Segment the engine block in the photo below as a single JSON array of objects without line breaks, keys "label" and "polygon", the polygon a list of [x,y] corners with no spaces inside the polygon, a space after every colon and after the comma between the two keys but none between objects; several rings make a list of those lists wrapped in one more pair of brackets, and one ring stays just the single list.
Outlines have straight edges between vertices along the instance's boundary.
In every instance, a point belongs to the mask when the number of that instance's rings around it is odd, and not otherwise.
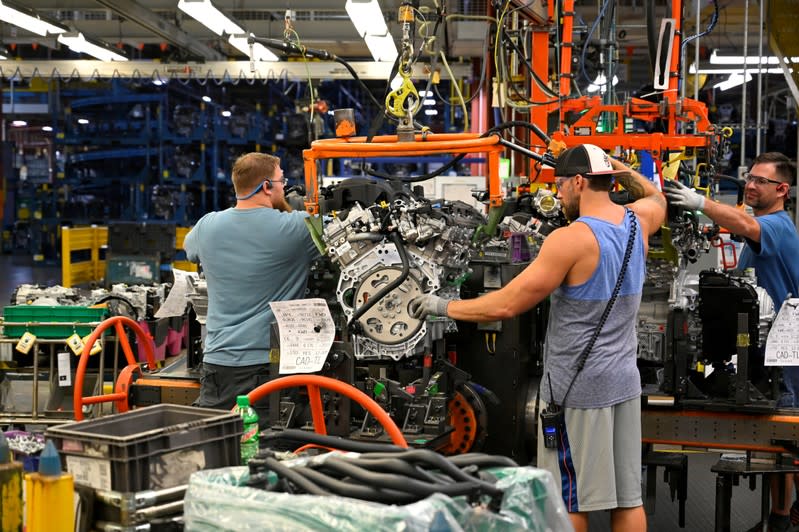
[{"label": "engine block", "polygon": [[468,271],[469,249],[476,225],[472,219],[463,216],[446,205],[435,207],[429,201],[405,195],[389,203],[376,204],[365,208],[358,203],[339,213],[325,224],[323,235],[329,257],[340,269],[336,298],[349,322],[353,338],[354,355],[358,359],[399,359],[419,353],[454,327],[454,322],[445,318],[415,319],[408,314],[408,305],[411,299],[424,293],[434,293],[452,299],[457,298],[459,282]]}]

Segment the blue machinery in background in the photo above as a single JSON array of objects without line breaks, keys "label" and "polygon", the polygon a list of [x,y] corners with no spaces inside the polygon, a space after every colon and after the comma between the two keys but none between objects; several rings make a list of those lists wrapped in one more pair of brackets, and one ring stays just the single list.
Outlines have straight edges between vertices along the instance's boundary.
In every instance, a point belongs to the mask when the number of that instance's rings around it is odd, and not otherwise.
[{"label": "blue machinery in background", "polygon": [[[228,207],[232,199],[229,168],[241,153],[256,151],[274,153],[282,159],[283,170],[290,185],[303,183],[302,151],[312,138],[333,136],[332,108],[354,107],[359,132],[366,133],[375,115],[384,111],[373,106],[358,83],[346,81],[323,81],[316,84],[317,101],[325,104],[316,109],[314,122],[309,122],[308,81],[272,80],[260,85],[169,82],[158,86],[148,79],[115,79],[88,85],[78,82],[53,81],[37,90],[15,89],[14,94],[4,93],[5,103],[37,103],[38,113],[48,117],[53,132],[41,134],[47,138],[50,152],[18,155],[12,168],[5,168],[4,249],[29,252],[38,260],[55,261],[58,253],[58,228],[62,225],[104,224],[110,221],[167,221],[189,226],[207,212]],[[439,132],[457,127],[450,106],[437,103],[440,115],[421,118]],[[352,169],[342,161],[339,167],[329,169],[336,175],[351,175]],[[46,171],[21,175],[22,165],[31,170],[42,163]],[[390,133],[391,124],[385,122],[376,134]],[[11,145],[9,153],[24,152],[24,147]],[[384,89],[375,85],[376,93]]]}]

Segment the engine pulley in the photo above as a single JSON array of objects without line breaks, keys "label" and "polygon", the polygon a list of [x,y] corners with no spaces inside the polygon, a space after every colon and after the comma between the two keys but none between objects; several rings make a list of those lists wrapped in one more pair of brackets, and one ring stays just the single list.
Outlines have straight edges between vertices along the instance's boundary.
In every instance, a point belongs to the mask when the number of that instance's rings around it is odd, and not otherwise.
[{"label": "engine pulley", "polygon": [[[423,293],[421,286],[413,275],[409,275],[401,285],[384,296],[360,317],[364,335],[377,342],[388,345],[394,345],[406,341],[418,332],[424,323],[410,316],[408,309],[409,302],[415,297]],[[355,309],[362,307],[383,288],[401,276],[400,268],[386,267],[374,270],[365,276],[363,280],[356,289],[354,304]]]}]

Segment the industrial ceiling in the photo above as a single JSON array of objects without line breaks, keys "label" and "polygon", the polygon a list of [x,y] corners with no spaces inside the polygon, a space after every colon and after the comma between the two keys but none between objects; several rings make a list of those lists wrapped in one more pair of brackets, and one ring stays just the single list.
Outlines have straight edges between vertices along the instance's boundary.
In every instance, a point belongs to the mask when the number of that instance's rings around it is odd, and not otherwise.
[{"label": "industrial ceiling", "polygon": [[[8,23],[0,23],[0,47],[6,48],[8,60],[0,60],[0,79],[23,84],[34,78],[85,79],[108,78],[197,80],[201,85],[211,79],[217,83],[276,79],[315,80],[351,79],[350,71],[332,61],[296,61],[279,52],[281,62],[250,61],[244,53],[179,9],[177,0],[0,0],[1,4],[17,6],[124,54],[128,62],[97,61],[87,55],[73,52],[50,35],[44,38]],[[374,61],[345,10],[346,0],[210,0],[221,11],[255,36],[282,41],[288,15],[292,27],[304,46],[329,52],[349,61],[360,78],[385,84],[391,73],[390,63]],[[612,43],[616,51],[619,95],[650,93],[653,76],[650,64],[645,13],[650,8],[657,23],[672,16],[672,3],[667,0],[575,0],[575,84],[585,91],[600,70],[598,47],[606,45],[592,29],[601,11],[611,5],[615,19]],[[702,52],[700,65],[708,68],[711,49],[730,55],[769,54],[768,5],[744,0],[684,0],[682,38],[691,38],[713,26],[712,31],[695,41]],[[481,20],[489,11],[489,0],[420,0],[417,16],[435,20],[437,3],[447,15],[460,14],[468,17],[449,17],[436,43],[449,59],[454,78],[477,80],[488,43],[486,39],[487,22]],[[402,0],[379,0],[391,36],[398,43],[403,32],[396,16]],[[787,109],[793,106],[785,77],[774,74],[764,84],[764,99],[778,94]],[[546,12],[545,0],[512,0],[513,6],[526,11],[529,19]],[[686,86],[691,93],[696,82],[707,87],[728,79],[729,72],[688,80]],[[427,58],[424,53],[414,67],[414,79],[427,79]],[[742,90],[740,86],[717,96],[716,103],[732,100]],[[696,61],[693,47],[687,47],[684,66]],[[715,7],[719,12],[713,25]]]},{"label": "industrial ceiling", "polygon": [[[245,56],[207,28],[178,9],[178,0],[25,0],[14,5],[24,7],[47,19],[121,51],[131,60],[158,60],[166,62],[248,60]],[[292,24],[305,46],[326,50],[346,59],[371,61],[370,54],[344,9],[345,0],[213,0],[215,6],[258,37],[282,39],[286,12],[292,16]],[[616,11],[616,34],[620,62],[627,64],[627,81],[644,84],[649,74],[647,56],[646,27],[644,17],[644,0],[619,0],[614,2]],[[75,53],[57,42],[53,36],[41,37],[10,24],[0,22],[0,40],[7,50],[9,59],[25,61],[92,59],[85,55]],[[720,20],[716,28],[702,43],[709,48],[721,47],[733,53],[742,53],[744,29],[743,1],[729,1],[722,5]],[[483,56],[484,31],[475,22],[453,21],[447,29],[444,47],[449,56],[467,58]],[[577,42],[596,18],[599,1],[576,0],[578,16],[576,38]],[[487,13],[487,1],[448,0],[445,4],[447,14],[483,15]],[[380,0],[391,33],[397,41],[401,33],[395,17],[401,0]],[[752,3],[748,22],[750,51],[756,51],[758,16],[757,3]],[[696,8],[694,2],[687,1],[684,12],[685,35],[696,34]],[[670,16],[670,4],[664,0],[652,0],[657,19]],[[702,2],[698,28],[704,29],[712,15],[712,7]],[[432,0],[422,0],[422,13],[433,19],[434,9]],[[527,2],[534,11],[542,2],[535,0]]]}]

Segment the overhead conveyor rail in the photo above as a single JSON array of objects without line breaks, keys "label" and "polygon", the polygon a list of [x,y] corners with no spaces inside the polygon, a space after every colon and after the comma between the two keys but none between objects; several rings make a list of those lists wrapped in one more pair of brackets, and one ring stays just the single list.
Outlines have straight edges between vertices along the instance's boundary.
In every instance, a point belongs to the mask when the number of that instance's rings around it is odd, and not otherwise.
[{"label": "overhead conveyor rail", "polygon": [[[351,73],[339,63],[327,61],[291,62],[211,61],[203,63],[157,63],[153,61],[113,61],[83,60],[77,61],[63,60],[20,61],[6,60],[0,62],[0,77],[8,79],[17,77],[28,80],[34,78],[83,81],[100,79],[179,80],[193,80],[237,83],[241,81],[249,83],[286,79],[294,80],[321,79],[329,80],[352,79]],[[357,61],[348,63],[362,80],[385,80],[389,78],[392,64],[388,62]],[[471,63],[457,63],[450,65],[456,79],[468,78],[471,74]],[[414,64],[412,76],[416,78],[426,78],[425,65]]]}]

